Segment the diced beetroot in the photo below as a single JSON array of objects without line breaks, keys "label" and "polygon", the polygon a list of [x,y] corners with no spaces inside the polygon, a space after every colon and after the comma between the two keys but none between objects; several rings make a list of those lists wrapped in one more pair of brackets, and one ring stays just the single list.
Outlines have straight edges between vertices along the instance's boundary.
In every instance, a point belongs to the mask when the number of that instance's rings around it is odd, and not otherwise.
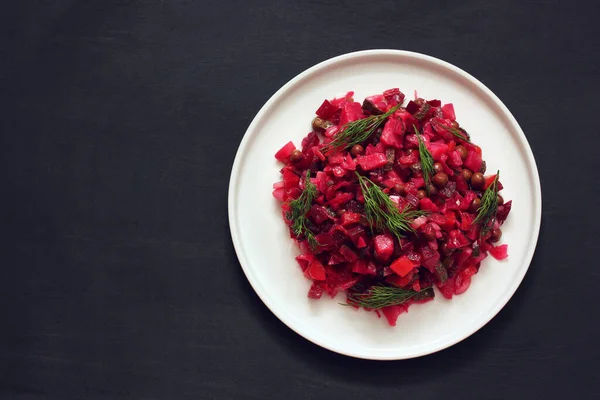
[{"label": "diced beetroot", "polygon": [[359,225],[356,226],[347,230],[348,234],[348,235],[356,247],[360,249],[361,248],[366,247],[366,233],[363,227]]},{"label": "diced beetroot", "polygon": [[314,132],[310,132],[302,141],[301,144],[302,152],[305,153],[310,149],[320,144],[320,140],[318,135]]},{"label": "diced beetroot", "polygon": [[351,265],[352,265],[352,272],[364,275],[375,275],[377,274],[377,270],[375,264],[372,262],[368,262],[364,260],[358,260],[354,261]]},{"label": "diced beetroot", "polygon": [[496,216],[498,221],[502,224],[506,219],[511,209],[512,204],[512,200],[511,200],[498,207]]},{"label": "diced beetroot", "polygon": [[427,221],[427,217],[425,216],[420,216],[412,221],[411,223],[411,227],[416,230],[420,228],[421,226],[425,225]]},{"label": "diced beetroot", "polygon": [[387,159],[384,153],[375,153],[374,154],[366,155],[358,158],[358,163],[362,168],[363,170],[367,171],[375,169],[380,168],[387,164]]},{"label": "diced beetroot", "polygon": [[465,277],[470,277],[476,274],[477,273],[477,269],[475,266],[471,265],[470,265],[463,270],[462,273]]},{"label": "diced beetroot", "polygon": [[424,197],[426,198],[420,199],[420,209],[423,210],[427,211],[436,212],[438,211],[438,208],[429,197]]},{"label": "diced beetroot", "polygon": [[406,276],[412,270],[420,264],[414,262],[406,256],[402,256],[393,262],[390,267],[395,273],[402,277]]},{"label": "diced beetroot", "polygon": [[412,127],[413,125],[417,123],[417,121],[413,116],[413,115],[408,112],[404,110],[398,110],[393,114],[400,117],[404,123],[404,126],[408,129]]},{"label": "diced beetroot", "polygon": [[[419,145],[419,141],[415,133],[408,133],[404,135],[405,141],[405,146],[409,148],[417,149]],[[430,141],[428,137],[422,135],[421,137],[426,147],[429,147]],[[413,132],[414,127],[413,129],[411,126],[408,130],[408,132]]]},{"label": "diced beetroot", "polygon": [[381,142],[388,146],[396,148],[403,148],[403,143],[402,136],[405,131],[405,127],[402,119],[395,117],[390,117],[384,126],[381,137]]},{"label": "diced beetroot", "polygon": [[337,210],[341,205],[345,204],[354,198],[354,194],[352,193],[342,192],[338,192],[335,198],[329,201],[328,204],[335,210]]},{"label": "diced beetroot", "polygon": [[452,181],[450,181],[444,188],[439,191],[439,195],[440,195],[449,199],[453,196],[455,195],[456,189],[456,182]]},{"label": "diced beetroot", "polygon": [[332,165],[339,165],[343,163],[344,161],[345,154],[341,152],[337,152],[332,154],[329,156],[329,164]]},{"label": "diced beetroot", "polygon": [[344,97],[336,98],[334,98],[331,102],[334,106],[338,107],[338,108],[342,106],[345,102],[352,101],[352,96],[353,98],[354,93],[353,91],[348,91]]},{"label": "diced beetroot", "polygon": [[450,249],[455,249],[459,248],[464,247],[470,244],[470,240],[459,230],[456,229],[449,232],[449,238],[447,243],[447,247]]},{"label": "diced beetroot", "polygon": [[367,246],[367,245],[366,241],[364,237],[359,237],[356,242],[355,245],[358,249],[363,248]]},{"label": "diced beetroot", "polygon": [[343,162],[342,163],[342,167],[347,170],[354,171],[356,168],[356,164],[354,160],[349,153],[346,153],[346,155]]},{"label": "diced beetroot", "polygon": [[[324,135],[327,138],[331,138],[335,135],[340,131],[340,126],[338,125],[333,125],[331,126],[325,130]],[[326,144],[330,141],[325,141],[324,144]]]},{"label": "diced beetroot", "polygon": [[[495,180],[496,174],[488,176],[485,177],[484,189],[487,189],[493,182]],[[503,187],[500,181],[498,181],[498,191],[502,190],[503,188]]]},{"label": "diced beetroot", "polygon": [[387,277],[386,278],[386,282],[387,282],[394,285],[398,287],[404,288],[412,282],[414,278],[416,269],[412,269],[406,276],[402,277],[398,275],[394,274]]},{"label": "diced beetroot", "polygon": [[335,253],[333,254],[332,254],[328,261],[327,265],[336,265],[344,263],[347,261],[346,258],[341,255]]},{"label": "diced beetroot", "polygon": [[347,261],[352,262],[357,260],[358,256],[355,251],[354,251],[347,246],[346,245],[342,245],[339,250],[341,255],[344,256]]},{"label": "diced beetroot", "polygon": [[353,286],[359,281],[359,277],[355,276],[352,272],[350,267],[346,268],[337,267],[335,268],[331,268],[326,281],[328,294],[333,297],[340,291],[348,289]]},{"label": "diced beetroot", "polygon": [[322,296],[324,290],[322,284],[318,282],[313,282],[308,293],[308,297],[314,299],[320,299]]},{"label": "diced beetroot", "polygon": [[414,115],[415,114],[420,110],[420,106],[416,103],[411,100],[406,106],[406,111]]},{"label": "diced beetroot", "polygon": [[469,187],[469,185],[463,177],[462,175],[459,175],[455,177],[456,189],[457,191],[462,192],[468,191]]},{"label": "diced beetroot", "polygon": [[303,272],[307,269],[310,264],[314,259],[314,255],[310,253],[305,253],[296,257],[296,259],[300,266]]},{"label": "diced beetroot", "polygon": [[315,154],[321,161],[325,161],[326,159],[326,158],[321,151],[319,146],[315,146],[311,149],[313,150],[313,154]]},{"label": "diced beetroot", "polygon": [[456,262],[457,266],[462,267],[463,265],[470,256],[471,258],[472,252],[472,248],[468,247],[463,249],[459,252],[456,255]]},{"label": "diced beetroot", "polygon": [[275,157],[278,161],[285,163],[289,163],[289,158],[291,154],[296,148],[294,144],[291,141],[286,144],[279,150],[276,152]]},{"label": "diced beetroot", "polygon": [[443,296],[447,299],[452,299],[455,289],[455,279],[453,276],[452,278],[448,278],[446,282],[443,285],[439,285],[438,287]]},{"label": "diced beetroot", "polygon": [[472,240],[475,241],[479,237],[481,229],[481,225],[478,223],[476,224],[472,224],[471,227],[467,233],[467,237]]},{"label": "diced beetroot", "polygon": [[404,167],[407,167],[414,164],[418,162],[417,154],[418,153],[413,150],[409,151],[411,152],[406,152],[400,156],[398,162],[399,160],[400,165]]},{"label": "diced beetroot", "polygon": [[323,222],[327,220],[332,219],[332,217],[329,213],[326,208],[320,205],[315,204],[311,208],[308,214],[308,218],[313,222],[318,225],[322,224]]},{"label": "diced beetroot", "polygon": [[276,188],[272,193],[274,198],[278,200],[279,201],[284,201],[285,199],[285,190],[282,188]]},{"label": "diced beetroot", "polygon": [[369,96],[365,98],[362,105],[362,110],[363,108],[365,114],[378,115],[383,114],[388,110],[388,105],[383,95],[372,95],[374,96]]},{"label": "diced beetroot", "polygon": [[452,103],[449,103],[442,106],[441,109],[444,116],[444,118],[454,121],[456,118],[454,108]]},{"label": "diced beetroot", "polygon": [[482,246],[480,248],[480,252],[478,256],[472,257],[471,256],[470,263],[471,264],[477,264],[484,260],[488,255],[487,251],[488,251],[491,246],[484,246],[482,242]]},{"label": "diced beetroot", "polygon": [[346,173],[346,171],[343,167],[339,166],[334,166],[332,169],[333,174],[338,178],[339,178],[343,177]]},{"label": "diced beetroot", "polygon": [[503,244],[503,245],[493,247],[489,249],[489,252],[495,259],[500,260],[504,259],[508,257],[508,253],[507,250],[508,246],[507,244]]},{"label": "diced beetroot", "polygon": [[[432,223],[428,223],[424,225],[422,230],[421,231],[422,234],[426,237],[437,237],[436,232],[434,228],[434,224]],[[438,249],[437,248],[437,243],[435,240],[432,242],[436,243],[434,250]]]},{"label": "diced beetroot", "polygon": [[[444,172],[450,176],[453,176],[454,174],[454,170],[448,166],[446,162],[448,158],[448,155],[446,154],[442,154],[438,162],[442,165],[443,172]],[[455,183],[452,181],[448,183]]]},{"label": "diced beetroot", "polygon": [[459,152],[455,150],[449,153],[449,157],[447,161],[447,163],[451,168],[456,169],[457,169],[462,166],[463,162]]},{"label": "diced beetroot", "polygon": [[293,172],[289,170],[283,170],[282,174],[284,186],[285,189],[290,189],[298,186],[300,182],[300,179],[298,175],[297,175]]},{"label": "diced beetroot", "polygon": [[443,229],[448,232],[450,232],[454,227],[456,223],[456,215],[451,211],[446,211],[444,215],[446,219],[445,223],[440,224],[438,223],[442,229]]},{"label": "diced beetroot", "polygon": [[466,147],[469,152],[474,151],[480,156],[482,155],[482,151],[480,147],[470,142],[463,142],[463,146]]},{"label": "diced beetroot", "polygon": [[388,104],[392,107],[397,105],[398,104],[403,102],[405,98],[405,95],[398,89],[400,88],[393,88],[387,90],[383,92],[383,96]]},{"label": "diced beetroot", "polygon": [[428,246],[424,246],[421,250],[422,258],[422,265],[426,268],[433,273],[435,269],[436,264],[440,261],[440,254],[436,251],[432,249]]},{"label": "diced beetroot", "polygon": [[322,264],[317,260],[313,260],[310,264],[308,268],[304,271],[305,276],[313,280],[318,281],[323,281],[326,279],[326,275],[325,270]]},{"label": "diced beetroot", "polygon": [[416,177],[411,178],[411,182],[412,182],[415,188],[420,188],[425,186],[425,182],[423,177],[418,176],[414,176]]},{"label": "diced beetroot", "polygon": [[357,213],[350,212],[346,212],[342,215],[341,220],[341,225],[345,227],[352,224],[359,223],[361,218],[361,215]]},{"label": "diced beetroot", "polygon": [[406,200],[411,206],[415,208],[419,205],[420,199],[414,194],[409,192],[406,196]]},{"label": "diced beetroot", "polygon": [[469,213],[464,212],[460,212],[461,221],[460,225],[460,229],[464,231],[465,231],[469,230],[472,224],[474,219],[474,215]]},{"label": "diced beetroot", "polygon": [[475,151],[469,151],[465,160],[464,161],[463,165],[467,168],[474,172],[479,172],[481,168],[482,164],[482,159],[480,154],[479,154]]},{"label": "diced beetroot", "polygon": [[390,258],[394,251],[394,241],[391,235],[385,234],[383,235],[378,235],[373,238],[374,253],[377,260],[382,262],[386,262]]},{"label": "diced beetroot", "polygon": [[328,233],[321,233],[314,236],[319,245],[317,249],[320,250],[324,251],[334,249],[335,245],[332,235]]},{"label": "diced beetroot", "polygon": [[399,315],[405,312],[407,312],[408,308],[406,305],[402,304],[401,305],[397,305],[389,306],[382,308],[381,311],[387,319],[390,326],[396,326],[396,322]]},{"label": "diced beetroot", "polygon": [[342,107],[340,117],[339,125],[343,126],[348,123],[354,121],[364,118],[364,116],[362,112],[362,108],[360,103],[354,102],[346,102]]},{"label": "diced beetroot", "polygon": [[448,151],[448,145],[442,142],[431,142],[428,147],[434,160],[439,161],[442,155]]},{"label": "diced beetroot", "polygon": [[325,100],[316,112],[316,115],[325,120],[329,120],[337,110],[337,107],[332,104],[329,100]]},{"label": "diced beetroot", "polygon": [[349,238],[350,236],[347,230],[343,227],[340,225],[336,224],[331,228],[330,233],[335,234],[336,232],[339,233],[344,236]]},{"label": "diced beetroot", "polygon": [[455,281],[454,294],[459,295],[463,293],[467,290],[471,283],[471,277],[467,276],[465,276],[461,273],[462,274],[457,275],[455,279]]},{"label": "diced beetroot", "polygon": [[[412,285],[412,289],[415,291],[420,292],[421,290],[421,286],[419,280],[415,280]],[[410,300],[409,301],[410,303]]]},{"label": "diced beetroot", "polygon": [[473,201],[477,196],[474,191],[468,190],[465,194],[463,198],[464,201],[461,203],[460,210],[465,211],[469,209]]}]

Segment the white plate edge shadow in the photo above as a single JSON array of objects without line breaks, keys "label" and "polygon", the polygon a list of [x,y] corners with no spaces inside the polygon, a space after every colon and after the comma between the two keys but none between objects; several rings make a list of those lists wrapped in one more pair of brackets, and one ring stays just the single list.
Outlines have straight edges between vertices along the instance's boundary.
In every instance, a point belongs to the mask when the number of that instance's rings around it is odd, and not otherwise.
[{"label": "white plate edge shadow", "polygon": [[[228,191],[228,216],[231,236],[235,251],[243,271],[256,294],[276,317],[296,333],[319,346],[343,355],[358,358],[377,360],[394,360],[414,358],[437,352],[449,347],[469,337],[480,329],[496,316],[512,297],[520,285],[528,269],[536,249],[541,223],[541,187],[538,170],[533,153],[524,133],[513,115],[499,98],[481,82],[463,70],[442,60],[422,54],[403,50],[377,49],[379,50],[365,50],[342,55],[328,59],[304,71],[289,81],[270,97],[253,119],[242,139],[236,153],[231,173]],[[493,310],[489,314],[477,320],[463,336],[451,341],[432,347],[426,351],[421,351],[399,355],[393,354],[383,356],[354,353],[346,349],[329,344],[321,343],[290,324],[286,317],[280,313],[261,291],[257,290],[257,286],[247,268],[248,262],[241,242],[239,237],[238,226],[235,219],[234,201],[237,196],[237,185],[241,160],[256,131],[257,127],[265,117],[266,111],[292,88],[307,78],[323,69],[338,63],[359,58],[373,56],[397,56],[415,59],[449,70],[467,81],[481,91],[498,107],[518,136],[519,142],[525,152],[526,157],[525,161],[529,166],[533,175],[534,206],[536,211],[533,222],[533,233],[531,243],[525,256],[525,266],[507,290],[505,298],[498,302]]]}]

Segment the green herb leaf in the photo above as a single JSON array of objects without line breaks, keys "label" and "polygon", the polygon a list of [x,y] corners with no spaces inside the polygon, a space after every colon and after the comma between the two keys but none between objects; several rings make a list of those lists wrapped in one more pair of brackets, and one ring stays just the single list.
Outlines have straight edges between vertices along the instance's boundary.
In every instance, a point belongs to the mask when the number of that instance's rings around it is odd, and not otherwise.
[{"label": "green herb leaf", "polygon": [[433,157],[427,148],[418,130],[414,124],[413,127],[419,143],[419,149],[420,161],[421,165],[427,193],[429,193],[429,189],[431,182],[432,177],[435,173]]},{"label": "green herb leaf", "polygon": [[425,288],[420,291],[408,290],[400,288],[380,285],[376,285],[371,287],[366,293],[350,293],[348,296],[348,305],[354,305],[365,308],[372,309],[380,309],[389,306],[402,304],[411,299],[422,300],[435,296],[432,287]]},{"label": "green herb leaf", "polygon": [[478,210],[478,214],[473,223],[481,223],[482,229],[481,236],[490,231],[495,221],[498,205],[498,181],[500,172],[498,171],[494,180],[488,187],[483,194],[481,200],[481,204]]},{"label": "green herb leaf", "polygon": [[292,222],[291,229],[298,238],[304,236],[312,249],[314,250],[319,244],[309,226],[309,221],[306,215],[308,213],[317,194],[317,188],[310,180],[310,171],[307,170],[305,180],[305,188],[298,198],[289,202],[290,211],[287,212],[286,217]]},{"label": "green herb leaf", "polygon": [[406,232],[415,232],[410,223],[416,218],[428,214],[424,211],[411,209],[410,207],[405,207],[401,212],[397,206],[383,190],[369,179],[360,175],[356,172],[363,195],[365,200],[364,205],[366,217],[370,224],[372,230],[377,229],[381,231],[387,229],[399,239],[403,237]]},{"label": "green herb leaf", "polygon": [[323,152],[334,152],[350,148],[367,140],[386,119],[402,106],[398,104],[383,114],[379,115],[374,115],[355,121],[350,122],[344,125],[336,135],[332,141],[321,149]]}]

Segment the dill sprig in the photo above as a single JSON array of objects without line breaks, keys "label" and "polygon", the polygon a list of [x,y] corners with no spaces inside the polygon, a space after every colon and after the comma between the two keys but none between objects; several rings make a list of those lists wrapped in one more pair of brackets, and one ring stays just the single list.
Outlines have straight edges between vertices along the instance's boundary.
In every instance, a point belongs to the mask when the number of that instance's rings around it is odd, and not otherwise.
[{"label": "dill sprig", "polygon": [[418,130],[414,124],[413,127],[419,143],[419,151],[421,167],[423,174],[424,179],[427,192],[429,194],[429,189],[431,182],[431,177],[435,174],[434,163],[433,157],[427,148]]},{"label": "dill sprig", "polygon": [[463,132],[459,130],[441,123],[437,122],[432,122],[436,125],[441,127],[445,129],[458,138],[464,141],[469,142],[470,142],[470,137],[469,139],[468,134],[464,134]]},{"label": "dill sprig", "polygon": [[354,305],[365,308],[372,309],[380,309],[389,306],[402,304],[411,299],[423,300],[434,295],[431,287],[425,288],[420,291],[402,289],[402,288],[379,285],[374,285],[366,293],[354,293],[350,292],[348,296],[348,305]]},{"label": "dill sprig", "polygon": [[350,148],[367,140],[386,119],[401,107],[401,102],[383,114],[370,116],[356,121],[349,122],[343,126],[333,139],[333,141],[326,145],[321,149],[325,152],[333,152]]},{"label": "dill sprig", "polygon": [[365,200],[364,203],[365,214],[372,230],[375,228],[381,231],[387,229],[399,239],[403,237],[406,232],[415,232],[410,223],[416,218],[427,214],[426,212],[412,209],[408,205],[401,212],[395,204],[383,190],[369,179],[356,173]]},{"label": "dill sprig", "polygon": [[495,222],[498,205],[498,181],[500,172],[498,171],[494,180],[488,187],[483,194],[481,200],[481,204],[478,210],[478,214],[473,223],[481,223],[482,229],[481,234],[482,236],[490,230]]},{"label": "dill sprig", "polygon": [[310,180],[310,171],[307,170],[305,180],[305,188],[298,198],[289,202],[290,211],[287,212],[286,216],[288,220],[292,221],[291,229],[298,238],[304,236],[312,249],[314,250],[319,244],[309,226],[309,221],[306,215],[308,213],[317,194],[317,188]]}]

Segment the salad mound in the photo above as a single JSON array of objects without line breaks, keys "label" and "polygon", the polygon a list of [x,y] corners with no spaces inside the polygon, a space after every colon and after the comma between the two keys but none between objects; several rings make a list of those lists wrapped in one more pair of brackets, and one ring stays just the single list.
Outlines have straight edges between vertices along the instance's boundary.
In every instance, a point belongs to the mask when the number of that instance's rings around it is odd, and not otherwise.
[{"label": "salad mound", "polygon": [[289,141],[274,156],[285,165],[281,168],[282,180],[274,184],[273,196],[282,203],[282,215],[293,239],[298,243],[301,253],[296,259],[306,277],[312,281],[307,297],[318,300],[325,292],[333,298],[340,292],[345,292],[347,305],[371,310],[386,317],[390,325],[395,326],[397,318],[413,304],[431,301],[435,295],[434,286],[447,299],[465,292],[488,254],[500,261],[508,256],[506,244],[496,245],[502,235],[501,227],[510,212],[512,202],[504,200],[498,192],[502,189],[499,172],[487,175],[481,148],[472,142],[469,133],[457,123],[453,105],[420,98],[405,103],[405,96],[398,88],[365,98],[362,103],[354,102],[352,91],[343,97],[324,101],[316,111],[311,132],[303,139],[299,148]]}]

